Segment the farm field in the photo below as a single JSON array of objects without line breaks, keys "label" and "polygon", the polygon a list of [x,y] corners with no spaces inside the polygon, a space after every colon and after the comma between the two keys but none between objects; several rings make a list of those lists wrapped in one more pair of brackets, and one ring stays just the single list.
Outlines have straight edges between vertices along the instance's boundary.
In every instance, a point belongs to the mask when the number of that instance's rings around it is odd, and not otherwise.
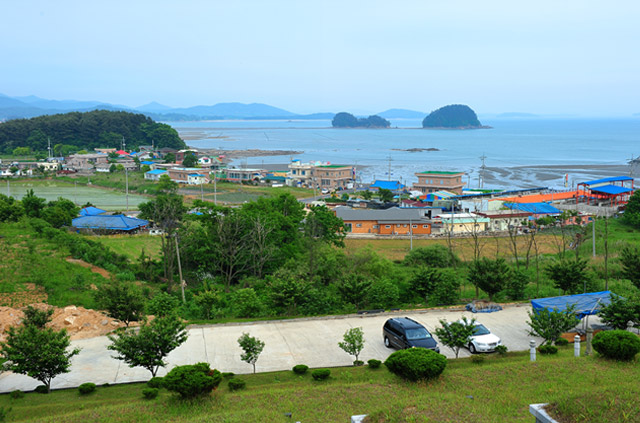
[{"label": "farm field", "polygon": [[240,375],[246,382],[246,389],[234,392],[229,391],[226,380],[209,396],[185,402],[163,389],[155,400],[142,399],[143,383],[101,387],[91,395],[81,396],[76,389],[56,391],[48,395],[29,393],[23,398],[13,399],[7,394],[0,396],[0,407],[11,408],[6,421],[43,422],[206,422],[346,422],[354,414],[368,414],[371,422],[532,422],[533,418],[528,409],[531,403],[553,403],[554,409],[564,414],[559,418],[562,423],[582,421],[621,421],[635,423],[640,422],[640,406],[636,400],[640,390],[637,380],[640,376],[640,367],[637,362],[621,363],[591,357],[573,358],[573,346],[561,347],[558,356],[539,356],[536,363],[529,362],[528,353],[509,353],[505,358],[490,354],[482,363],[474,363],[469,359],[449,360],[443,374],[436,380],[418,383],[406,382],[387,371],[385,367],[373,370],[367,366],[332,368],[330,380],[315,382],[309,373],[299,376],[290,371]]}]

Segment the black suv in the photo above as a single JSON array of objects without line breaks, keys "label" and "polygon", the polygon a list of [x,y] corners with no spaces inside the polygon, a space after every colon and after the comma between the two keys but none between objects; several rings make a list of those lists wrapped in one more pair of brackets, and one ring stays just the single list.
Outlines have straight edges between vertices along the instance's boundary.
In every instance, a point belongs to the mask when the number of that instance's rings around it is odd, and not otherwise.
[{"label": "black suv", "polygon": [[440,351],[436,341],[425,327],[419,323],[407,317],[400,318],[392,318],[386,321],[383,327],[383,338],[386,347],[390,348],[395,347],[401,349],[416,347],[431,349],[439,353]]}]

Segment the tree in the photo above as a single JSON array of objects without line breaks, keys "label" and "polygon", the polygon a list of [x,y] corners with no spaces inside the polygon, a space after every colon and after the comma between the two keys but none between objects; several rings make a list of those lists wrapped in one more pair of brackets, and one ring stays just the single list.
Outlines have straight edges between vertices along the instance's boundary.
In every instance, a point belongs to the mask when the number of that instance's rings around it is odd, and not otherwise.
[{"label": "tree", "polygon": [[575,305],[569,305],[562,311],[556,309],[550,310],[546,308],[532,311],[528,313],[530,319],[527,323],[531,329],[528,333],[533,336],[538,336],[544,339],[548,344],[552,344],[560,338],[561,334],[575,327],[579,321],[575,312]]},{"label": "tree", "polygon": [[455,353],[456,359],[458,357],[460,349],[468,345],[471,337],[474,333],[475,323],[475,319],[468,320],[465,316],[460,321],[448,323],[446,320],[440,320],[441,328],[436,328],[435,333],[442,344],[450,348]]},{"label": "tree", "polygon": [[158,181],[157,188],[159,192],[169,194],[175,194],[179,188],[179,184],[171,179],[168,175],[164,174],[165,175],[161,175]]},{"label": "tree", "polygon": [[117,168],[116,164],[114,163],[113,162],[109,168],[109,172],[112,173],[116,172]]},{"label": "tree", "polygon": [[49,328],[43,328],[44,324],[48,321],[50,316],[49,312],[43,312],[32,309],[28,309],[25,314],[25,325],[9,328],[6,342],[0,342],[1,354],[5,361],[4,369],[29,376],[43,383],[49,393],[52,379],[60,374],[68,373],[71,364],[70,359],[81,351],[77,347],[69,351],[70,339],[65,329],[58,331]]},{"label": "tree", "polygon": [[568,260],[564,259],[556,260],[548,265],[545,269],[547,276],[554,281],[554,286],[559,289],[560,289],[566,294],[579,292],[581,289],[586,292],[587,283],[589,279],[586,268],[587,264],[587,260],[578,258],[574,260]]},{"label": "tree", "polygon": [[614,328],[615,329],[626,330],[629,321],[635,324],[640,323],[640,298],[623,298],[613,294],[610,296],[611,302],[607,305],[602,307],[598,313],[598,315],[605,324]]},{"label": "tree", "polygon": [[343,300],[348,303],[352,304],[359,310],[365,301],[367,291],[371,285],[371,282],[361,274],[351,273],[346,275],[342,281],[338,286],[338,290]]},{"label": "tree", "polygon": [[265,343],[256,337],[252,337],[247,333],[243,333],[241,337],[238,339],[238,343],[244,352],[241,356],[242,360],[253,366],[253,373],[256,374],[255,365],[265,345]]},{"label": "tree", "polygon": [[364,347],[364,333],[362,327],[357,327],[355,328],[351,328],[346,331],[343,336],[343,341],[339,342],[338,346],[347,353],[355,357],[354,365],[356,366],[362,363],[358,359],[358,357]]},{"label": "tree", "polygon": [[[414,248],[405,256],[404,263],[410,266],[422,266],[442,268],[453,266],[452,257],[447,248],[441,245],[436,244],[431,246]],[[460,261],[455,255],[453,259],[455,261]]]},{"label": "tree", "polygon": [[391,190],[383,188],[379,188],[378,193],[378,195],[381,201],[386,203],[388,202],[392,202],[394,197],[394,196]]},{"label": "tree", "polygon": [[371,200],[373,196],[373,194],[371,191],[367,190],[360,192],[361,197],[365,200]]},{"label": "tree", "polygon": [[189,168],[195,167],[198,163],[196,156],[191,152],[186,152],[184,156],[183,163],[182,161],[182,166]]},{"label": "tree", "polygon": [[159,368],[166,365],[164,358],[172,351],[186,341],[188,335],[185,324],[175,314],[154,319],[150,323],[144,322],[137,333],[134,329],[126,329],[108,337],[113,343],[106,348],[119,353],[115,358],[123,361],[131,367],[142,367],[150,371],[154,378]]},{"label": "tree", "polygon": [[21,202],[26,215],[32,218],[37,218],[41,217],[41,211],[45,208],[46,204],[46,200],[35,195],[33,189],[28,189],[26,195],[22,198]]},{"label": "tree", "polygon": [[44,310],[40,310],[30,305],[24,310],[24,317],[22,323],[26,326],[31,325],[41,329],[50,321],[54,311],[52,307]]},{"label": "tree", "polygon": [[138,321],[143,317],[144,303],[144,299],[141,293],[135,285],[118,281],[113,281],[110,283],[104,284],[100,286],[94,295],[99,307],[104,308],[110,317],[123,321],[128,328],[130,322],[134,321]]},{"label": "tree", "polygon": [[180,306],[180,300],[170,294],[164,292],[160,292],[152,297],[146,304],[147,312],[157,317],[168,316],[166,315],[175,314]]},{"label": "tree", "polygon": [[629,200],[625,208],[623,219],[625,223],[636,228],[640,228],[640,191],[636,190],[632,195]]},{"label": "tree", "polygon": [[491,301],[495,295],[506,287],[512,275],[512,271],[506,263],[504,259],[500,258],[494,260],[483,258],[474,262],[470,265],[468,278],[471,283],[484,291],[488,294]]},{"label": "tree", "polygon": [[620,254],[620,261],[622,265],[622,274],[625,278],[630,280],[639,290],[640,288],[640,248],[627,245],[622,250]]},{"label": "tree", "polygon": [[164,157],[165,161],[163,162],[168,163],[175,163],[176,159],[175,154],[173,153],[167,153]]},{"label": "tree", "polygon": [[31,153],[31,149],[28,147],[17,147],[12,152],[14,156],[26,156],[30,154]]}]

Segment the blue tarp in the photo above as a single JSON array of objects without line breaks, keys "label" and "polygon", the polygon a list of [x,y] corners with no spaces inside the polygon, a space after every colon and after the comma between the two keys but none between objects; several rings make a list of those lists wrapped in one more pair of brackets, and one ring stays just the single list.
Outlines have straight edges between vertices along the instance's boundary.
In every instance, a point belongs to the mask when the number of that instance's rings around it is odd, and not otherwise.
[{"label": "blue tarp", "polygon": [[505,202],[504,204],[507,208],[518,210],[535,214],[560,214],[561,210],[558,209],[548,203],[543,202],[533,203],[509,203]]},{"label": "blue tarp", "polygon": [[107,211],[92,206],[88,206],[81,209],[79,213],[80,216],[92,216],[99,215],[106,212]]},{"label": "blue tarp", "polygon": [[393,191],[397,190],[404,189],[405,186],[400,183],[401,182],[395,181],[387,181],[377,180],[372,184],[371,183],[370,188],[387,189]]},{"label": "blue tarp", "polygon": [[627,181],[631,181],[634,179],[628,176],[618,176],[616,177],[609,177],[590,181],[582,182],[579,184],[583,184],[588,186],[593,185],[610,182]]},{"label": "blue tarp", "polygon": [[167,171],[163,169],[156,169],[148,171],[147,170],[146,174],[155,175],[159,175],[167,173]]},{"label": "blue tarp", "polygon": [[544,298],[531,300],[532,307],[535,311],[543,309],[562,311],[566,310],[567,306],[571,305],[575,305],[577,315],[580,319],[587,315],[591,315],[595,314],[604,306],[610,304],[611,300],[611,291],[603,291],[601,292],[590,293]]},{"label": "blue tarp", "polygon": [[600,186],[596,188],[591,188],[591,191],[595,192],[599,192],[607,194],[615,195],[632,192],[633,191],[632,189],[614,185],[606,185],[604,186]]},{"label": "blue tarp", "polygon": [[84,216],[73,219],[72,226],[79,229],[98,229],[117,230],[128,231],[149,225],[149,222],[145,220],[129,217],[122,215],[97,215],[95,216]]},{"label": "blue tarp", "polygon": [[466,310],[475,313],[487,313],[499,311],[503,309],[499,304],[492,303],[488,305],[479,305],[472,302],[465,305]]}]

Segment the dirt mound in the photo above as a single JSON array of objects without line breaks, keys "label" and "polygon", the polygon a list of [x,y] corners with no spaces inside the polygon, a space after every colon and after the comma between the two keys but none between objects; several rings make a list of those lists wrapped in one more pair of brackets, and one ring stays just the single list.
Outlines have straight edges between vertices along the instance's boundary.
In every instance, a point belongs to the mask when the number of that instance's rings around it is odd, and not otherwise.
[{"label": "dirt mound", "polygon": [[[113,319],[102,313],[94,310],[73,306],[69,306],[62,308],[58,308],[54,307],[54,311],[51,322],[46,325],[56,330],[64,328],[70,335],[71,339],[82,339],[105,335],[118,328],[126,326],[123,322]],[[21,322],[24,315],[22,309],[6,307],[0,307],[0,340],[5,340],[7,329],[12,326],[18,326]],[[43,303],[32,304],[35,308],[43,309],[51,307]]]},{"label": "dirt mound", "polygon": [[42,303],[47,301],[48,297],[45,291],[44,287],[31,283],[24,283],[16,292],[0,293],[0,306],[13,307],[20,307],[34,303]]}]

